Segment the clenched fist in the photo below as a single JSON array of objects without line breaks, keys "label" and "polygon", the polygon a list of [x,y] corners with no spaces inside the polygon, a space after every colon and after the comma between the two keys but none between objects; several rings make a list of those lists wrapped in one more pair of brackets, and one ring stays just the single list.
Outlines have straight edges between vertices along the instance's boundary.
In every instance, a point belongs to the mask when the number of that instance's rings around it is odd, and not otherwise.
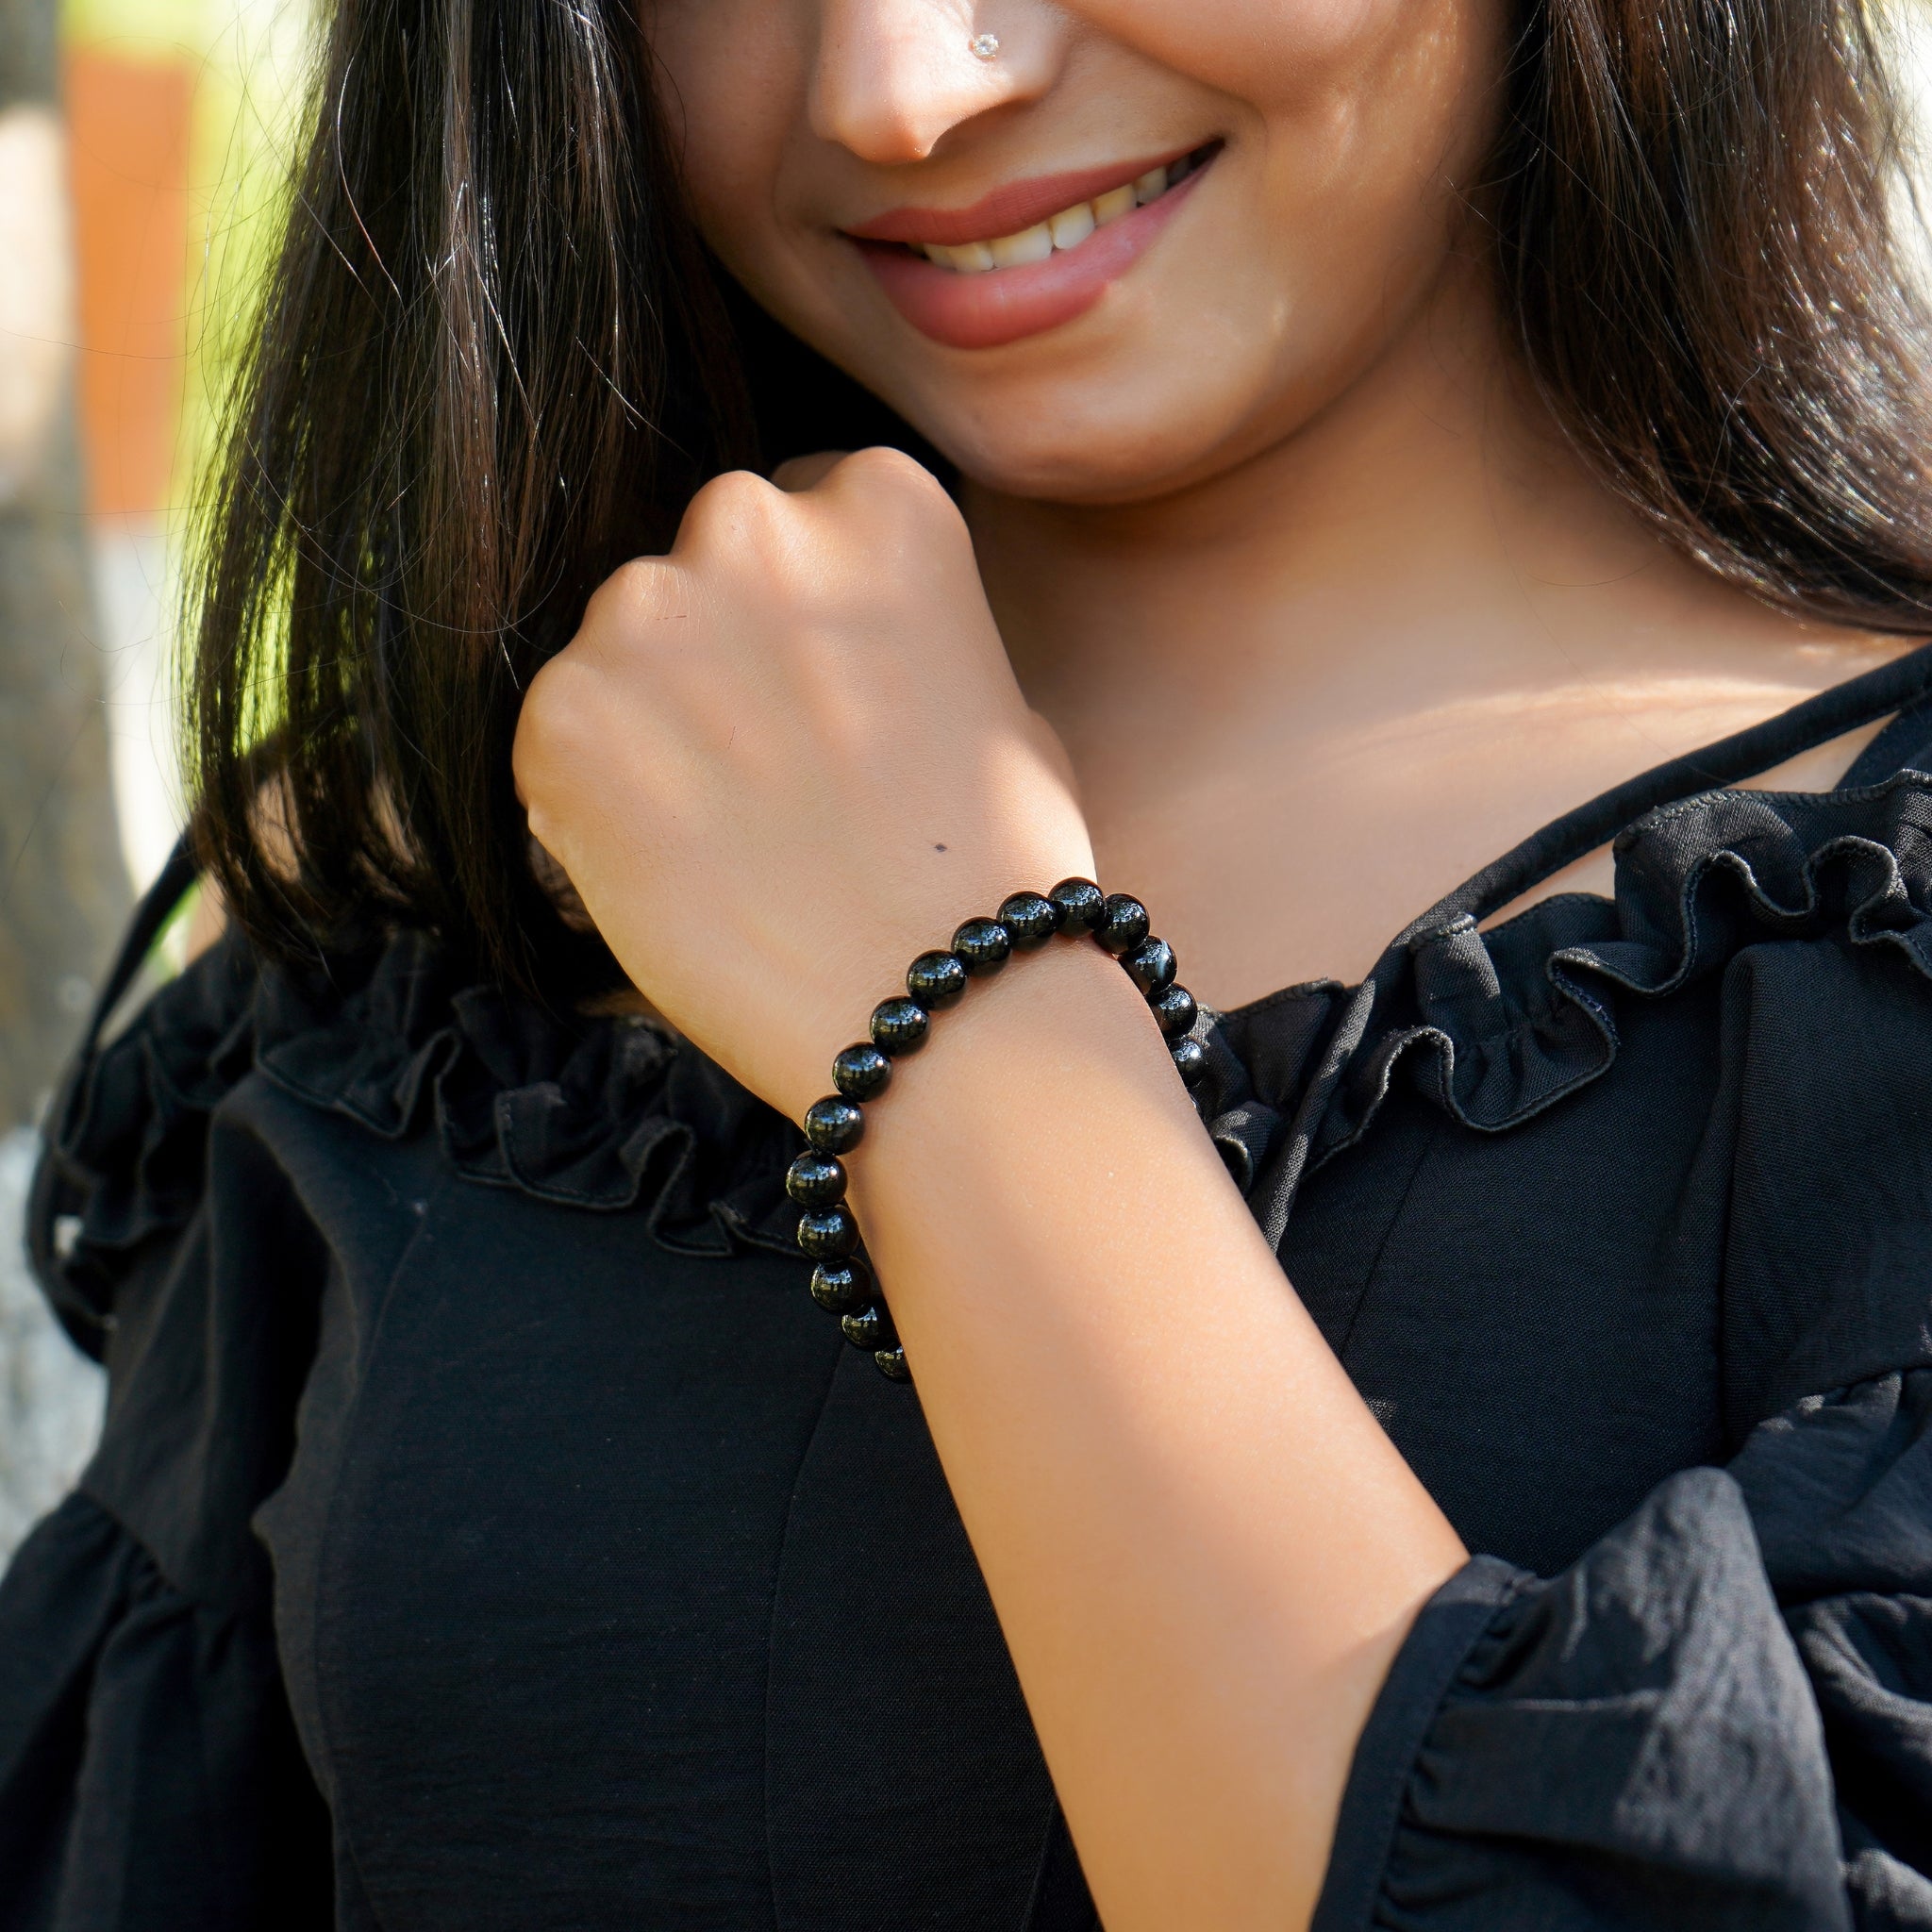
[{"label": "clenched fist", "polygon": [[907,457],[876,448],[830,462],[808,486],[787,491],[742,473],[718,477],[692,500],[671,555],[628,563],[594,593],[576,637],[532,682],[514,743],[514,774],[534,837],[561,865],[633,983],[672,1024],[753,1091],[795,1119],[826,1087],[830,1056],[862,1033],[873,1004],[896,991],[907,961],[1012,891],[1093,870],[1091,844],[1060,744],[1019,692],[986,600],[964,523],[936,479]]}]

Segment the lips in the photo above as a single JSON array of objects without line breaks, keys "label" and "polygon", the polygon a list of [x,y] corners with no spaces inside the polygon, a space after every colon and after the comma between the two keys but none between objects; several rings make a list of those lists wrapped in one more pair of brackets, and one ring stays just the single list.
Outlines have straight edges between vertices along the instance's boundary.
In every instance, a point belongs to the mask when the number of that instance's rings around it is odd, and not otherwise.
[{"label": "lips", "polygon": [[1091,200],[1157,168],[1171,167],[1187,157],[1191,150],[1169,151],[1133,162],[1063,173],[1002,186],[973,205],[960,209],[897,208],[844,231],[855,239],[908,243],[958,244],[1020,232],[1079,202]]},{"label": "lips", "polygon": [[1152,244],[1219,153],[1219,142],[1168,159],[1059,175],[1008,185],[963,210],[900,208],[846,231],[902,317],[927,338],[958,350],[994,348],[1066,325],[1092,308]]}]

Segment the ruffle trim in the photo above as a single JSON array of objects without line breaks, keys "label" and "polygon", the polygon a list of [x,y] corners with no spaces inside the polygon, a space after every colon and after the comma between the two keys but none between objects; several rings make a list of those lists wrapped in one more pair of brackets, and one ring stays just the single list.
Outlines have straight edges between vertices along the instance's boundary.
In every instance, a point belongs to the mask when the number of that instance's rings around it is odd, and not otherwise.
[{"label": "ruffle trim", "polygon": [[[189,1219],[201,1193],[208,1118],[230,1091],[255,1073],[296,1099],[394,1140],[430,1120],[455,1170],[468,1179],[584,1209],[642,1211],[651,1236],[678,1253],[794,1252],[782,1179],[796,1130],[702,1056],[644,1021],[572,1019],[456,979],[432,940],[408,931],[311,977],[258,971],[240,941],[225,942],[158,994],[126,1032],[98,1052],[68,1096],[49,1151],[62,1173],[54,1204],[68,1226],[51,1244],[65,1287],[104,1310],[115,1257]],[[1293,1141],[1307,1170],[1367,1135],[1401,1073],[1460,1124],[1485,1134],[1507,1131],[1607,1074],[1619,1054],[1619,1000],[1665,998],[1718,972],[1752,942],[1810,939],[1894,951],[1932,987],[1932,780],[1907,770],[1879,784],[1822,794],[1714,791],[1650,812],[1618,837],[1616,897],[1556,896],[1488,932],[1467,914],[1419,924],[1359,988],[1315,983],[1198,1023],[1210,1066],[1198,1101],[1226,1164],[1249,1194]]]},{"label": "ruffle trim", "polygon": [[1419,923],[1358,988],[1317,982],[1202,1023],[1210,1066],[1199,1103],[1225,1160],[1246,1191],[1290,1133],[1304,1139],[1307,1172],[1367,1135],[1400,1074],[1462,1125],[1486,1134],[1508,1131],[1607,1074],[1619,1055],[1619,1000],[1665,998],[1723,970],[1744,947],[1766,941],[1811,940],[1895,952],[1932,986],[1932,782],[1909,769],[1874,785],[1820,793],[1713,791],[1649,812],[1616,838],[1616,896],[1557,895],[1487,932],[1467,913]]},{"label": "ruffle trim", "polygon": [[242,1082],[257,1074],[291,1097],[394,1141],[431,1122],[451,1164],[462,1177],[575,1208],[608,1212],[641,1208],[649,1235],[675,1252],[724,1256],[743,1246],[796,1254],[782,1182],[797,1130],[692,1049],[641,1019],[573,1019],[455,978],[432,939],[408,931],[311,977],[258,969],[240,940],[227,940],[158,991],[125,1032],[98,1050],[68,1094],[48,1149],[60,1179],[49,1205],[58,1221],[48,1243],[66,1288],[103,1311],[119,1256],[191,1219],[203,1190],[209,1117]]}]

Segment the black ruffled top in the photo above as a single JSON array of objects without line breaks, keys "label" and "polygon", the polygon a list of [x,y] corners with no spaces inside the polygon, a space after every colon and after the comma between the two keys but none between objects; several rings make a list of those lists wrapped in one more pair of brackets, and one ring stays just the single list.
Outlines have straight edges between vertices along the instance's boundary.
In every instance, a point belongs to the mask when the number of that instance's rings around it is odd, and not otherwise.
[{"label": "black ruffled top", "polygon": [[[433,942],[407,932],[305,976],[264,971],[229,941],[79,1059],[54,1118],[32,1215],[36,1266],[71,1333],[109,1367],[109,1420],[95,1461],[0,1580],[0,1932],[290,1927],[842,1932],[915,1925],[1068,1932],[1095,1921],[1000,1634],[910,1391],[883,1381],[811,1308],[780,1187],[795,1133],[691,1050],[634,1021],[561,1019],[457,978]],[[1932,1928],[1932,652],[1922,652],[1572,813],[1414,923],[1359,988],[1317,983],[1203,1021],[1205,1120],[1299,1291],[1382,1422],[1478,1556],[1428,1607],[1400,1655],[1357,1750],[1317,1932],[1584,1932],[1584,1928]],[[1724,789],[1862,721],[1899,713],[1836,791],[1799,795]],[[1559,896],[1487,925],[1526,886],[1615,835],[1616,897]],[[177,865],[136,924],[134,964],[187,877]]]}]

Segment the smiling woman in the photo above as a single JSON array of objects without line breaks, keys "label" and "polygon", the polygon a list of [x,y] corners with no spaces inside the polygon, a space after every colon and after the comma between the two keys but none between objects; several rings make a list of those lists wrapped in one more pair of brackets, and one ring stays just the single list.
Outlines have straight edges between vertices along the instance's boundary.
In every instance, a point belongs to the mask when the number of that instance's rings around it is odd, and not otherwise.
[{"label": "smiling woman", "polygon": [[683,1926],[1352,1929],[1932,1926],[1932,506],[1920,464],[1925,330],[1890,230],[1896,137],[1871,23],[1851,0],[1626,8],[1602,0],[663,0],[336,1],[284,249],[208,513],[195,669],[195,832],[135,925],[119,986],[197,871],[221,889],[227,936],[69,1076],[35,1194],[36,1267],[115,1390],[101,1457],[0,1585],[0,1925]]}]

